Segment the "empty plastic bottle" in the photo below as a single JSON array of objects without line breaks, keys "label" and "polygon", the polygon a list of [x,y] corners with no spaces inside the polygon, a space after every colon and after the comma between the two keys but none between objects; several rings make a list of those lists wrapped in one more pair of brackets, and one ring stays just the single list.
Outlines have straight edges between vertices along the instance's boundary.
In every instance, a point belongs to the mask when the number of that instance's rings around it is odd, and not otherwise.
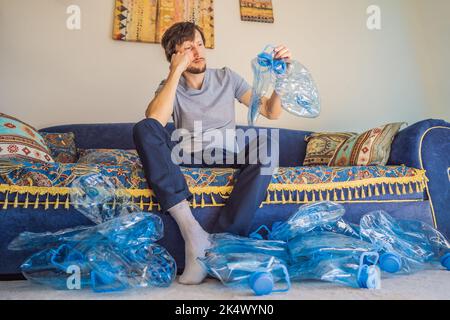
[{"label": "empty plastic bottle", "polygon": [[[77,268],[82,287],[90,286],[96,292],[118,291],[130,288],[153,286],[168,286],[174,280],[177,270],[175,261],[165,249],[154,242],[162,238],[163,234],[163,226],[161,218],[153,214],[142,212],[116,218],[91,228],[70,234],[70,230],[63,235],[59,234],[53,246],[37,253],[30,257],[21,267],[25,277],[30,280],[59,289],[67,289],[68,271],[71,267]],[[46,241],[47,247],[52,245]]]},{"label": "empty plastic bottle", "polygon": [[345,210],[343,206],[339,204],[327,201],[322,202],[318,202],[301,206],[296,213],[295,213],[285,222],[280,222],[274,223],[271,230],[266,226],[262,226],[253,233],[251,235],[252,238],[262,238],[259,232],[264,229],[266,230],[268,239],[275,240],[288,241],[298,236],[299,235],[307,233],[313,230],[317,227],[336,222],[345,214]]},{"label": "empty plastic bottle", "polygon": [[263,51],[252,62],[252,67],[254,76],[252,100],[248,115],[248,123],[253,126],[258,118],[261,104],[261,100],[267,93],[271,85],[280,97],[282,102],[282,107],[287,111],[297,116],[311,118],[317,117],[320,112],[320,101],[317,88],[308,70],[296,60],[289,63],[280,59],[274,59],[275,53],[275,46],[271,45],[267,45]]},{"label": "empty plastic bottle", "polygon": [[318,226],[311,231],[314,232],[330,232],[340,234],[351,237],[360,239],[359,228],[359,226],[347,222],[343,219],[342,218],[334,222],[329,223],[319,226]]},{"label": "empty plastic bottle", "polygon": [[[210,276],[217,278],[225,285],[243,289],[251,289],[257,296],[267,295],[278,292],[285,292],[289,290],[291,285],[288,272],[285,264],[273,256],[257,253],[229,253],[227,254],[208,254],[206,257],[199,259]],[[281,283],[279,288],[275,287],[277,283]]]},{"label": "empty plastic bottle", "polygon": [[[360,255],[366,252],[377,252],[376,247],[369,242],[340,234],[328,232],[310,232],[291,239],[288,243],[288,248],[292,263],[310,259],[315,259],[320,256],[331,257],[351,256]],[[374,264],[374,262],[366,262],[366,264]]]},{"label": "empty plastic bottle", "polygon": [[130,195],[119,185],[111,179],[100,174],[90,174],[79,177],[70,184],[71,190],[70,197],[71,201],[76,209],[90,220],[96,224],[100,224],[119,216],[133,212],[140,211],[138,207],[134,205],[130,202]]},{"label": "empty plastic bottle", "polygon": [[273,256],[284,262],[289,262],[289,257],[286,243],[281,241],[268,241],[252,239],[224,233],[225,234],[213,234],[210,236],[211,248],[206,251],[210,253],[220,255],[220,254],[239,253],[258,253]]},{"label": "empty plastic bottle", "polygon": [[356,288],[377,289],[381,289],[381,277],[380,270],[377,265],[365,263],[369,261],[376,263],[379,255],[375,252],[366,252],[358,254],[344,255],[324,254],[311,256],[309,259],[303,259],[289,267],[289,272],[292,281],[317,280],[336,283]]},{"label": "empty plastic bottle", "polygon": [[448,241],[440,232],[423,222],[410,220],[396,220],[384,211],[377,211],[366,214],[362,218],[360,224],[360,229],[361,237],[371,242],[380,249],[380,266],[382,270],[391,273],[411,273],[440,263],[445,269],[450,270],[450,246]]}]

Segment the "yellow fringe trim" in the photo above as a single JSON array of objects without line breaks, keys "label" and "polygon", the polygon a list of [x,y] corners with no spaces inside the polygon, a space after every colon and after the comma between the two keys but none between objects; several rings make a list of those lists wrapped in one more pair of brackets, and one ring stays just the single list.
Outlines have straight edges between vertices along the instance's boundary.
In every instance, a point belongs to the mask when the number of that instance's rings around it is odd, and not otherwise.
[{"label": "yellow fringe trim", "polygon": [[[318,184],[271,184],[268,189],[265,204],[293,204],[315,202],[317,198],[321,201],[325,200],[336,201],[349,201],[363,199],[373,196],[372,188],[373,186],[375,196],[380,196],[379,186],[381,189],[381,195],[387,195],[385,185],[387,185],[389,194],[404,195],[410,193],[414,193],[414,185],[416,192],[423,192],[426,188],[428,181],[425,170],[414,169],[414,175],[409,177],[391,178],[376,178],[354,181]],[[33,208],[37,209],[42,204],[47,211],[50,205],[49,196],[57,197],[52,204],[56,210],[60,205],[60,196],[67,196],[64,205],[65,210],[70,207],[69,195],[77,190],[65,187],[44,187],[26,186],[0,185],[0,193],[6,194],[1,208],[6,209],[11,206],[10,197],[14,200],[12,204],[14,208],[21,206],[28,209],[29,203],[29,195],[36,196]],[[219,196],[223,199],[228,199],[233,189],[232,185],[223,187],[194,187],[189,190],[194,196],[191,205],[195,208],[199,207],[203,208],[225,205],[217,202],[213,195]],[[129,195],[133,202],[136,200],[142,210],[147,205],[150,212],[154,206],[160,207],[159,203],[153,202],[154,192],[149,189],[125,189],[117,191],[117,195]],[[26,194],[25,203],[19,202],[19,194]],[[207,203],[204,197],[209,195],[211,203]],[[46,200],[42,201],[39,196],[44,196]],[[113,207],[117,206],[115,197]],[[302,202],[300,193],[304,193]],[[149,202],[145,202],[144,198],[149,198]],[[288,198],[284,193],[288,191]],[[295,200],[293,195],[294,191],[296,195]]]}]

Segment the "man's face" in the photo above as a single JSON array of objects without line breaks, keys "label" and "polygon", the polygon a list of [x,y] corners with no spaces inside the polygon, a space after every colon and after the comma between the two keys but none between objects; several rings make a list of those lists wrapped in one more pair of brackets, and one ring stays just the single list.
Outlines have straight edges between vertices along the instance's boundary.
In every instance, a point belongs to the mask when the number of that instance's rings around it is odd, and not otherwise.
[{"label": "man's face", "polygon": [[192,63],[188,67],[186,71],[193,74],[200,74],[206,72],[206,64],[205,49],[203,41],[200,33],[196,30],[195,38],[194,41],[186,41],[181,45],[177,46],[177,52],[187,52],[191,55]]}]

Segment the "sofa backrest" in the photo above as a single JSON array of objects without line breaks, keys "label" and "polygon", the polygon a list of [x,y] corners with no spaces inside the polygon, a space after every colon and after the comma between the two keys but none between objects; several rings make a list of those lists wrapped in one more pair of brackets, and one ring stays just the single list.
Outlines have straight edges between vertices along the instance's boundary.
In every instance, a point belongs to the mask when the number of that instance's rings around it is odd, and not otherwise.
[{"label": "sofa backrest", "polygon": [[[43,132],[60,133],[73,132],[75,135],[77,147],[83,149],[135,149],[133,138],[133,123],[115,123],[111,124],[79,124],[55,126],[46,128],[39,130]],[[284,167],[301,166],[305,158],[306,148],[305,136],[311,133],[306,131],[283,129],[279,129],[280,143],[280,166]],[[174,129],[173,123],[169,123],[166,128],[171,133]],[[248,130],[249,126],[238,126],[238,129]],[[265,129],[258,126],[257,129]]]}]

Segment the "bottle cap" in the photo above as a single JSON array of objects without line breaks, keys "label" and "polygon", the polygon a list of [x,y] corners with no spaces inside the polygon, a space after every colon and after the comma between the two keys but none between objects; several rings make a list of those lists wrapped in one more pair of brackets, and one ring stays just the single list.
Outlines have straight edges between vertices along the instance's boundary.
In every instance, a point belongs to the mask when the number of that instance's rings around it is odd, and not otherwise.
[{"label": "bottle cap", "polygon": [[450,253],[449,253],[445,254],[445,255],[441,257],[441,262],[442,266],[446,268],[446,269],[450,271]]},{"label": "bottle cap", "polygon": [[396,273],[400,271],[402,267],[402,260],[400,256],[398,254],[394,253],[385,253],[383,254],[382,254],[379,261],[380,267],[383,271],[390,273]]},{"label": "bottle cap", "polygon": [[366,265],[362,265],[358,274],[357,282],[361,288],[372,289],[380,289],[381,285],[381,274],[380,269],[376,266],[372,265],[370,266]]},{"label": "bottle cap", "polygon": [[249,284],[251,288],[257,296],[268,295],[272,293],[274,285],[274,281],[272,275],[268,272],[257,272],[253,274],[252,275],[249,280]]}]

